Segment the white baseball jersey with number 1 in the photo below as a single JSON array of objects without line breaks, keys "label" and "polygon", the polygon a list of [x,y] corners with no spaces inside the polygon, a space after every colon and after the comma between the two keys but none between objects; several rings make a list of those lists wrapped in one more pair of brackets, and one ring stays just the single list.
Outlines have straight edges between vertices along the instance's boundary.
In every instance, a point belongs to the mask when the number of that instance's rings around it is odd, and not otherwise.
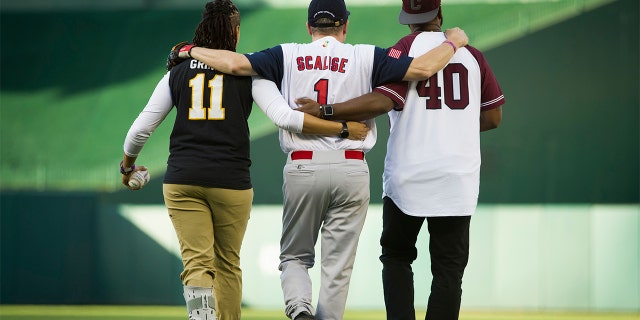
[{"label": "white baseball jersey with number 1", "polygon": [[[416,216],[471,216],[476,208],[479,191],[480,167],[481,163],[479,121],[481,108],[491,109],[504,104],[504,98],[495,78],[482,54],[476,49],[469,46],[459,49],[445,68],[426,81],[412,81],[408,86],[390,85],[375,89],[393,99],[401,106],[389,113],[391,127],[383,177],[383,193],[391,198],[405,214]],[[409,56],[418,56],[439,45],[445,40],[444,34],[439,32],[423,32],[412,34],[400,40],[396,46],[402,50],[410,47]]]},{"label": "white baseball jersey with number 1", "polygon": [[[389,50],[362,44],[354,45],[342,43],[333,37],[327,36],[309,43],[301,44],[294,43],[284,44],[259,52],[247,56],[256,72],[261,76],[278,84],[281,92],[291,108],[296,108],[295,100],[304,97],[311,98],[322,104],[330,104],[351,99],[371,91],[373,87],[388,82],[401,80],[411,62],[410,58],[397,55],[389,52]],[[356,141],[334,137],[323,137],[315,135],[305,135],[280,129],[280,145],[285,153],[294,150],[331,150],[354,149],[369,151],[376,142],[375,120],[367,120],[367,124],[371,130],[364,141]]]},{"label": "white baseball jersey with number 1", "polygon": [[[284,71],[281,92],[290,105],[295,105],[294,100],[302,96],[314,99],[321,104],[334,103],[350,99],[372,90],[371,84],[374,53],[374,46],[368,45],[352,45],[340,43],[334,37],[326,37],[308,44],[283,44]],[[376,142],[375,121],[366,121],[371,130],[364,142],[332,137],[322,137],[297,134],[282,130],[280,132],[281,144],[285,153],[290,149],[323,150],[358,149],[370,150]]]}]

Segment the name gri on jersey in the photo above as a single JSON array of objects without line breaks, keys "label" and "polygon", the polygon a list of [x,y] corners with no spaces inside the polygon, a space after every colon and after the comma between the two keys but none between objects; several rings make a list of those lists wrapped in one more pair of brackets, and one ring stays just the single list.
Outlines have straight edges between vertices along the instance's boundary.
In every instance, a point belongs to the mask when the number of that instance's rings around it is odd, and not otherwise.
[{"label": "name gri on jersey", "polygon": [[194,59],[190,61],[190,69],[202,69],[217,70],[195,59]]},{"label": "name gri on jersey", "polygon": [[333,72],[344,73],[349,59],[336,57],[326,56],[314,56],[316,57],[308,56],[300,56],[296,58],[297,67],[298,71],[313,70],[329,70]]}]

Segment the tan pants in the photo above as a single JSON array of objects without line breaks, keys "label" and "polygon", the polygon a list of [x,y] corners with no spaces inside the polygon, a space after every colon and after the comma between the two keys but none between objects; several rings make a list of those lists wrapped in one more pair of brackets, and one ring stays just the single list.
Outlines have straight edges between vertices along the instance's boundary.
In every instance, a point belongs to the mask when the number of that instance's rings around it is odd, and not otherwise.
[{"label": "tan pants", "polygon": [[253,189],[237,190],[170,184],[163,184],[163,192],[166,205],[179,241],[184,269],[180,276],[184,286],[213,287],[216,300],[216,308],[219,320],[239,320],[241,313],[242,289],[242,272],[240,266],[240,251],[250,214],[253,197]]}]

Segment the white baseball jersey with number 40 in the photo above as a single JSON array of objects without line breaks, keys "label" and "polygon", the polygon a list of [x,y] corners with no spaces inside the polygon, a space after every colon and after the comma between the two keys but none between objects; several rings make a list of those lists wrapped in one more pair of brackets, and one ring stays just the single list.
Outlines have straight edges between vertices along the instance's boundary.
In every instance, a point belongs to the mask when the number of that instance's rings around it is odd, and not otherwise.
[{"label": "white baseball jersey with number 40", "polygon": [[[475,48],[469,46],[459,49],[445,68],[426,81],[414,81],[404,85],[391,85],[380,87],[375,90],[395,99],[399,106],[390,112],[390,133],[383,177],[383,194],[390,197],[405,214],[416,216],[468,216],[474,213],[478,200],[481,158],[480,149],[480,113],[482,108],[494,108],[504,104],[504,98],[495,78],[482,54]],[[410,56],[418,56],[439,45],[446,40],[442,32],[418,32],[401,39],[395,47],[408,52]]]}]

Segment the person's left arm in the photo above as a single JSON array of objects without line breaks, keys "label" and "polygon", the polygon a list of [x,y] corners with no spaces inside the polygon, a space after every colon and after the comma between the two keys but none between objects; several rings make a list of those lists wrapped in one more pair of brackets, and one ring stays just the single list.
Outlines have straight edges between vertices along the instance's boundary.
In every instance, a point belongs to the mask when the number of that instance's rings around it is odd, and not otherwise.
[{"label": "person's left arm", "polygon": [[468,43],[468,38],[463,30],[459,28],[453,28],[445,31],[446,40],[438,46],[420,56],[414,58],[402,80],[408,81],[419,80],[425,80],[429,78],[440,70],[443,69],[456,52],[458,48],[465,47]]},{"label": "person's left arm", "polygon": [[480,114],[480,132],[486,131],[497,128],[501,122],[502,118],[502,107],[498,105],[498,107],[487,110],[482,110]]},{"label": "person's left arm", "polygon": [[[324,120],[296,110],[291,109],[274,82],[260,77],[254,77],[252,84],[252,92],[254,100],[272,122],[282,129],[297,133],[328,136],[339,136],[343,129],[342,123],[333,121]],[[349,133],[348,139],[355,140],[361,140],[365,138],[370,129],[364,123],[349,121],[346,122]]]},{"label": "person's left arm", "polygon": [[505,102],[505,99],[494,73],[490,67],[482,52],[472,46],[467,46],[466,48],[476,60],[480,68],[481,78],[481,97],[480,130],[481,132],[491,130],[497,128],[500,124],[502,120],[502,106]]}]

